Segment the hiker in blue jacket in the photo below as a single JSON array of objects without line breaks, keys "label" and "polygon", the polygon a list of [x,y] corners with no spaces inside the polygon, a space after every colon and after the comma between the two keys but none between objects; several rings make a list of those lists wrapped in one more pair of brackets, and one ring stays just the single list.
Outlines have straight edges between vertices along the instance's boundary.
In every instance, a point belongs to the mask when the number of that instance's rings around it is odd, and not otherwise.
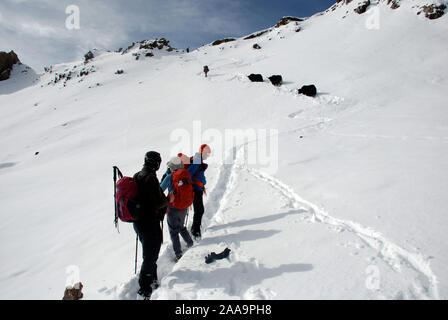
[{"label": "hiker in blue jacket", "polygon": [[193,222],[191,232],[195,240],[201,240],[201,228],[202,218],[204,213],[203,196],[206,192],[205,188],[206,182],[205,172],[209,165],[203,162],[209,157],[211,153],[211,149],[207,144],[203,144],[200,148],[199,153],[197,153],[190,159],[190,163],[188,169],[191,175],[194,189],[194,200],[193,204],[194,212]]}]

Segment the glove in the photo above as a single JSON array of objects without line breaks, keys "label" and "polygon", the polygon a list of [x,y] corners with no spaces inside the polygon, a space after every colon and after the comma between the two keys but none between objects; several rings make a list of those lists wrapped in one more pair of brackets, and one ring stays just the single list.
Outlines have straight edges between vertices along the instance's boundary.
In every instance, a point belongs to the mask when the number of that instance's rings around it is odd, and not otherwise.
[{"label": "glove", "polygon": [[215,261],[216,260],[227,258],[228,258],[229,255],[231,250],[228,248],[227,247],[224,251],[218,254],[217,255],[214,251],[205,258],[205,263],[208,264],[209,264]]}]

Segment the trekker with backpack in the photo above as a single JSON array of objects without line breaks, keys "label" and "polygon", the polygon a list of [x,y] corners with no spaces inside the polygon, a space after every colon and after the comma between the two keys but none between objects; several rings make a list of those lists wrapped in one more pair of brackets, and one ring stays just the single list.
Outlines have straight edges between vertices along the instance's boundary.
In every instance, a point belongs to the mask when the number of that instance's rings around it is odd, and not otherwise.
[{"label": "trekker with backpack", "polygon": [[164,192],[168,188],[170,202],[168,206],[168,211],[167,218],[169,230],[175,256],[177,262],[182,256],[182,252],[179,234],[187,244],[188,249],[193,245],[193,241],[185,225],[185,219],[188,212],[188,208],[192,205],[194,198],[193,188],[191,178],[189,171],[185,169],[180,157],[177,156],[170,159],[167,164],[168,169],[161,183],[161,188]]},{"label": "trekker with backpack", "polygon": [[201,228],[202,218],[204,213],[203,196],[205,192],[206,194],[205,187],[206,183],[205,172],[209,165],[202,161],[205,160],[209,157],[211,153],[211,149],[206,143],[200,146],[199,153],[197,153],[192,157],[190,159],[190,164],[188,165],[188,169],[192,176],[192,179],[194,191],[194,200],[193,204],[194,212],[193,223],[191,229],[191,233],[195,240],[200,240],[202,235],[201,234]]},{"label": "trekker with backpack", "polygon": [[203,72],[205,73],[205,77],[207,77],[209,70],[208,66],[207,65],[203,67]]},{"label": "trekker with backpack", "polygon": [[142,244],[143,250],[143,260],[140,272],[139,279],[140,290],[138,294],[149,299],[153,290],[159,287],[157,273],[157,262],[163,238],[161,224],[164,218],[169,200],[161,190],[156,173],[159,169],[161,162],[161,157],[159,153],[154,151],[146,153],[143,169],[134,175],[138,190],[138,203],[135,216],[138,218],[133,222],[133,226]]}]

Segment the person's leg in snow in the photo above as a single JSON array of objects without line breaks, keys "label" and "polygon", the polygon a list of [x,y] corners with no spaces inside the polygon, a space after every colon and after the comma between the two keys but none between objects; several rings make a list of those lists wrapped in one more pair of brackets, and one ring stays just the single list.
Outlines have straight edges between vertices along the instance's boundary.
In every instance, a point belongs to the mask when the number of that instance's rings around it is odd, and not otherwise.
[{"label": "person's leg in snow", "polygon": [[163,237],[160,225],[156,226],[156,225],[149,227],[138,223],[134,223],[134,229],[139,237],[140,241],[142,245],[143,259],[139,276],[139,285],[140,287],[139,294],[147,298],[151,296],[153,289],[157,288],[158,284],[157,267],[157,262],[159,255]]},{"label": "person's leg in snow", "polygon": [[168,207],[167,221],[170,235],[173,247],[173,249],[177,259],[178,259],[182,256],[182,252],[179,234],[187,244],[187,247],[191,247],[193,245],[193,241],[187,229],[184,224],[185,224],[185,220],[187,212],[187,209],[180,210],[173,207]]},{"label": "person's leg in snow", "polygon": [[201,227],[202,219],[204,212],[203,197],[203,193],[205,193],[201,190],[194,190],[194,203],[193,201],[194,214],[191,232],[195,240],[199,240],[201,237]]}]

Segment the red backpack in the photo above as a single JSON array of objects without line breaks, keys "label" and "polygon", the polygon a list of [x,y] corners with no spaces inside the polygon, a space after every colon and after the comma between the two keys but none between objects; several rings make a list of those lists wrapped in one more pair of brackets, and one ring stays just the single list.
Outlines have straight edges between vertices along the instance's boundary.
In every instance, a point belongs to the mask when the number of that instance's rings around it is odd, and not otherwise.
[{"label": "red backpack", "polygon": [[190,172],[186,169],[182,169],[175,171],[172,175],[173,180],[172,180],[174,196],[174,201],[171,203],[169,205],[177,209],[183,210],[189,207],[193,204],[194,198],[194,194],[192,182]]},{"label": "red backpack", "polygon": [[[115,209],[115,223],[116,227],[119,219],[124,222],[132,222],[136,221],[134,214],[135,209],[137,201],[138,193],[137,183],[134,178],[128,177],[124,177],[120,170],[114,166],[114,187]],[[117,173],[119,179],[117,182]]]}]

